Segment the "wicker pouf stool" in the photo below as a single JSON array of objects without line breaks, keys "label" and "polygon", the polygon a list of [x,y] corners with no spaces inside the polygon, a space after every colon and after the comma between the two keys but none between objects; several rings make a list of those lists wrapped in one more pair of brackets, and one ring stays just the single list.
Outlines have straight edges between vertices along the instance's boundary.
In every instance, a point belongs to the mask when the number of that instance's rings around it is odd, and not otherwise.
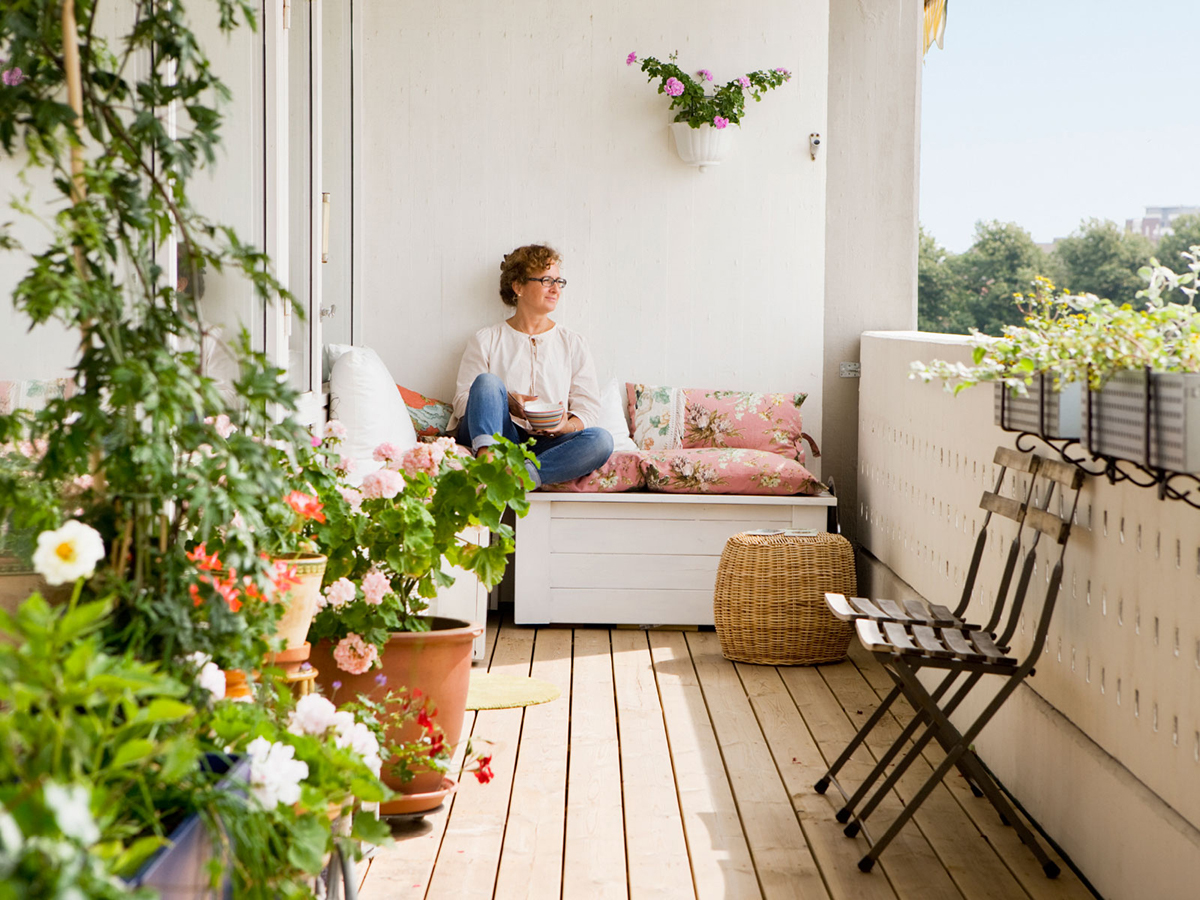
[{"label": "wicker pouf stool", "polygon": [[769,665],[809,665],[844,660],[854,627],[830,614],[823,597],[827,591],[853,596],[857,593],[853,549],[843,536],[826,533],[784,532],[739,533],[728,539],[719,563],[714,593],[714,614],[716,629],[724,657],[736,661]]}]

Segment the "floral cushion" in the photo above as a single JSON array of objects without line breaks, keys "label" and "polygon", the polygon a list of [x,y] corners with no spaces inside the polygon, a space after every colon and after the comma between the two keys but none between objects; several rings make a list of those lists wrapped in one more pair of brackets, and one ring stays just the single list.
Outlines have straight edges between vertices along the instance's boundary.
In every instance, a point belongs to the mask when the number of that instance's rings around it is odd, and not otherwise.
[{"label": "floral cushion", "polygon": [[571,481],[550,485],[544,485],[540,490],[555,492],[589,492],[604,493],[628,491],[645,487],[645,480],[641,466],[642,453],[617,451],[612,454],[607,462],[594,472]]},{"label": "floral cushion", "polygon": [[824,487],[800,462],[782,455],[761,450],[732,448],[690,448],[684,449],[641,453],[642,467],[648,489],[655,492],[767,495],[818,494]]},{"label": "floral cushion", "polygon": [[734,448],[762,450],[783,455],[800,462],[806,461],[803,443],[801,408],[807,394],[763,393],[676,388],[628,383],[626,387],[634,441],[640,450],[654,451],[697,448]]},{"label": "floral cushion", "polygon": [[452,406],[448,403],[427,397],[413,390],[397,385],[418,436],[425,437],[434,437],[447,434],[447,428],[452,412]]},{"label": "floral cushion", "polygon": [[0,414],[7,415],[18,409],[37,411],[43,409],[50,400],[73,396],[74,382],[71,378],[55,378],[57,379],[0,382]]},{"label": "floral cushion", "polygon": [[681,448],[735,448],[759,450],[782,455],[803,463],[805,455],[802,439],[802,419],[800,409],[807,394],[762,393],[689,389],[684,391],[685,407],[681,441]]},{"label": "floral cushion", "polygon": [[630,421],[632,425],[632,439],[638,449],[651,451],[675,449],[681,446],[684,405],[683,391],[678,388],[627,383],[626,387]]}]

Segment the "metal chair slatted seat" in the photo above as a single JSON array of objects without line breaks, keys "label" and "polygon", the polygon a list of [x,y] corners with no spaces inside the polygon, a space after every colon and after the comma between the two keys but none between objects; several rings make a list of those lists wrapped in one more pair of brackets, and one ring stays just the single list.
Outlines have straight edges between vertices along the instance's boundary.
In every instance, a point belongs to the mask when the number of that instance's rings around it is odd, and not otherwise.
[{"label": "metal chair slatted seat", "polygon": [[[1017,815],[969,747],[1015,689],[1034,671],[1034,666],[1043,649],[1062,579],[1063,559],[1084,473],[1070,464],[1041,459],[1033,465],[1035,475],[1030,484],[1031,496],[1036,496],[1036,483],[1045,483],[1044,503],[1017,512],[1023,527],[1033,535],[1009,609],[1003,634],[967,626],[937,626],[877,620],[864,616],[855,620],[856,631],[864,646],[874,654],[915,709],[924,732],[860,810],[854,798],[843,811],[854,817],[845,830],[848,836],[856,835],[869,815],[896,784],[930,739],[937,739],[945,750],[945,756],[879,839],[870,842],[869,852],[859,861],[859,869],[869,871],[883,851],[953,766],[963,767],[1007,824],[1015,826],[1022,841],[1029,846],[1049,878],[1059,874],[1059,869]],[[1022,661],[1010,654],[1009,644],[1018,625],[1031,580],[1038,542],[1047,537],[1059,550],[1051,570],[1031,646]],[[950,722],[949,715],[984,676],[999,676],[1003,683],[973,722],[961,731]],[[918,678],[918,671],[929,668],[946,670],[949,676],[931,694]],[[1056,488],[1074,492],[1065,518],[1048,512]],[[945,704],[938,701],[958,675],[968,676]],[[879,765],[867,781],[872,784],[883,770]],[[908,740],[904,735],[892,746],[894,752]]]},{"label": "metal chair slatted seat", "polygon": [[[953,611],[944,606],[923,601],[905,601],[902,606],[891,600],[871,600],[828,593],[824,597],[833,614],[842,620],[853,622],[865,618],[884,624],[888,622],[962,628],[993,632],[996,627],[1019,560],[1024,519],[1034,488],[1034,479],[1030,477],[1021,502],[999,495],[1010,472],[1014,478],[1035,475],[1043,459],[999,446],[994,455],[994,463],[1000,467],[993,490],[984,492],[980,504],[985,516],[978,532],[958,603]],[[847,823],[852,809],[862,800],[872,783],[925,721],[921,714],[910,721],[899,738],[879,761],[875,770],[852,796],[836,780],[837,775],[903,692],[898,685],[885,697],[854,738],[814,788],[823,794],[832,783],[848,802],[836,815],[840,822]],[[993,513],[1016,523],[1016,531],[1009,545],[991,616],[984,627],[973,625],[964,620],[974,591],[979,569],[991,531]],[[951,687],[959,673],[950,672],[932,695],[938,700]],[[971,774],[964,769],[963,773],[978,797],[980,790]],[[1021,486],[1015,485],[1014,490],[1019,493]]]}]

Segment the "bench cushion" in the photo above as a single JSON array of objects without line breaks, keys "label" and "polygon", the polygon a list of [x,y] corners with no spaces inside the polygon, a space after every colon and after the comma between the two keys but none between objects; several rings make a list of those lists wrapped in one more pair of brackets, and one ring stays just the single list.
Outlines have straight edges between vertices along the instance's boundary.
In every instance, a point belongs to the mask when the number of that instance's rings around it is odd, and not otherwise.
[{"label": "bench cushion", "polygon": [[550,485],[544,485],[540,490],[544,491],[578,493],[612,493],[639,489],[645,487],[645,480],[641,465],[641,454],[636,452],[624,452],[618,451],[613,453],[605,464],[593,472],[571,481]]},{"label": "bench cushion", "polygon": [[732,448],[767,451],[803,463],[805,459],[802,437],[802,418],[800,409],[807,395],[803,393],[763,393],[701,389],[685,389],[629,383],[626,387],[633,438],[639,449],[650,451],[703,448]]},{"label": "bench cushion", "polygon": [[761,450],[734,448],[685,448],[683,449],[642,453],[642,467],[648,489],[656,492],[762,495],[818,494],[824,487],[800,462],[782,455]]}]

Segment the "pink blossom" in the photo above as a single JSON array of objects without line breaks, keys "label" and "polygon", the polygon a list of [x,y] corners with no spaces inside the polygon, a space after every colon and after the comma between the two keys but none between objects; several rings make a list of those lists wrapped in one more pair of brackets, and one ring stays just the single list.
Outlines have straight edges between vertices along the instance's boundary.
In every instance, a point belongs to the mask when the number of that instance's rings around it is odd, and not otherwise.
[{"label": "pink blossom", "polygon": [[748,77],[743,75],[737,79],[737,82],[742,88],[747,89],[751,87],[751,82]]},{"label": "pink blossom", "polygon": [[324,593],[324,597],[330,607],[338,609],[354,601],[357,595],[356,586],[347,578],[342,577],[327,587]]},{"label": "pink blossom", "polygon": [[336,662],[340,669],[352,674],[362,674],[371,669],[378,660],[378,651],[374,645],[366,643],[361,636],[356,633],[351,632],[336,645],[333,655]]},{"label": "pink blossom", "polygon": [[712,73],[706,69],[700,69],[697,74],[702,80],[707,81],[712,81],[713,79]]},{"label": "pink blossom", "polygon": [[791,72],[785,68],[781,67],[777,67],[774,71],[783,75],[787,78],[791,78]]},{"label": "pink blossom", "polygon": [[215,417],[208,417],[204,420],[206,424],[212,425],[219,436],[223,439],[227,439],[235,429],[228,415],[222,414]]},{"label": "pink blossom", "polygon": [[667,95],[674,97],[680,96],[684,91],[684,85],[676,78],[670,76],[665,83],[664,90]]},{"label": "pink blossom", "polygon": [[627,66],[632,64],[638,60],[636,52],[630,52],[627,57],[626,62]]},{"label": "pink blossom", "polygon": [[422,472],[432,478],[436,476],[445,453],[444,449],[436,444],[419,444],[405,453],[399,464],[410,478]]},{"label": "pink blossom", "polygon": [[347,430],[343,423],[338,420],[330,420],[326,423],[324,434],[328,438],[344,439],[347,435]]},{"label": "pink blossom", "polygon": [[8,86],[16,86],[22,83],[25,79],[25,75],[19,67],[15,67],[6,70],[1,77],[4,84]]},{"label": "pink blossom", "polygon": [[385,462],[391,462],[400,458],[402,451],[394,443],[388,442],[384,442],[377,446],[373,452],[372,457],[375,461]]},{"label": "pink blossom", "polygon": [[319,447],[321,445],[322,439],[314,434],[310,436],[310,442],[312,447],[315,448]]},{"label": "pink blossom", "polygon": [[713,127],[717,129],[723,129],[727,127],[729,123],[729,119],[719,116],[714,116],[713,121]]},{"label": "pink blossom", "polygon": [[362,503],[364,498],[362,492],[353,488],[341,488],[340,491],[342,497],[352,510],[357,511],[361,509]]},{"label": "pink blossom", "polygon": [[385,575],[377,569],[371,569],[362,580],[362,586],[365,597],[365,602],[372,605],[380,605],[383,599],[391,590],[390,580]]},{"label": "pink blossom", "polygon": [[361,490],[365,499],[392,499],[403,490],[405,483],[404,477],[397,472],[387,469],[382,469],[364,476]]},{"label": "pink blossom", "polygon": [[337,460],[334,464],[334,469],[341,474],[348,475],[352,473],[355,469],[355,462],[352,458],[345,456],[339,456]]}]

